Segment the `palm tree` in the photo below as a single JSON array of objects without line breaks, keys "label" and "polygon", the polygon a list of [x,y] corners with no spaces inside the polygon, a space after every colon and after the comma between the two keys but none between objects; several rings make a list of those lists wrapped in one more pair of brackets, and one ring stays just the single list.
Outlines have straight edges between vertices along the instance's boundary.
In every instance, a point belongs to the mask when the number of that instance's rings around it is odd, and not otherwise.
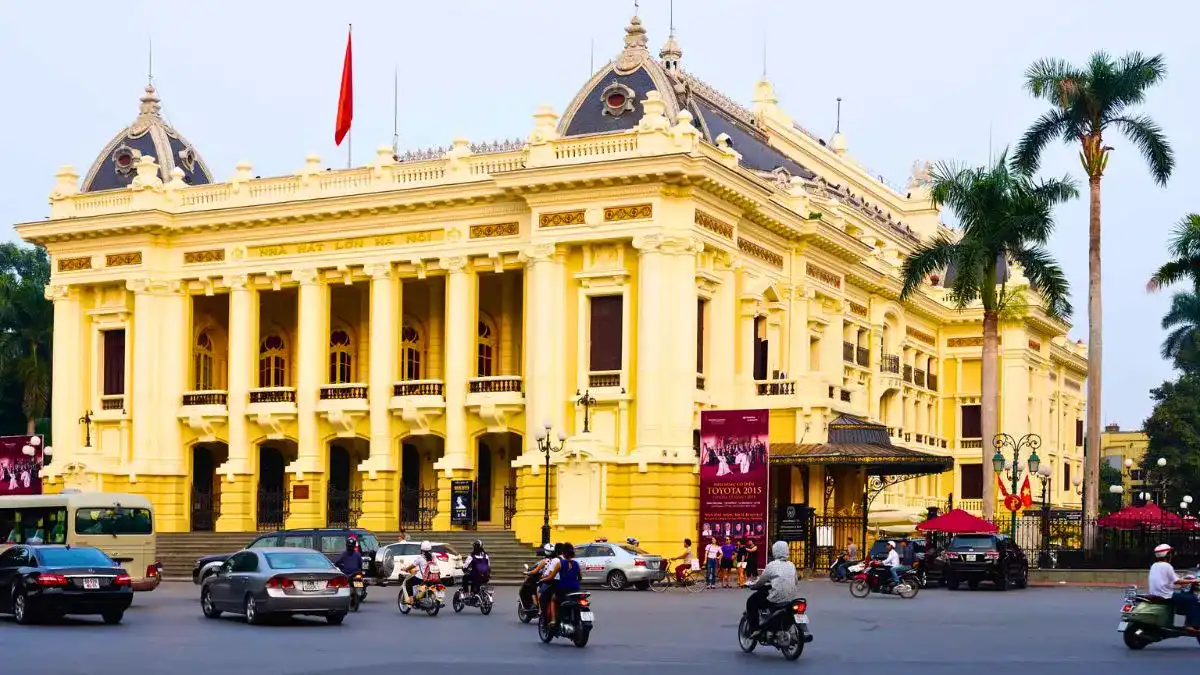
[{"label": "palm tree", "polygon": [[959,238],[941,235],[920,247],[906,259],[902,269],[902,300],[916,293],[929,275],[946,269],[945,284],[949,299],[962,310],[978,300],[983,306],[983,346],[981,375],[982,403],[981,407],[983,486],[983,517],[991,520],[995,506],[995,479],[991,459],[999,409],[998,356],[998,326],[1002,313],[1024,303],[1023,289],[1007,288],[1009,262],[1019,265],[1049,315],[1065,318],[1070,315],[1068,285],[1063,272],[1044,247],[1054,227],[1053,207],[1079,194],[1069,177],[1041,182],[1010,170],[1005,153],[990,167],[964,168],[942,163],[931,171],[931,196],[935,205],[948,207],[959,220]]},{"label": "palm tree", "polygon": [[51,303],[45,298],[44,289],[49,280],[50,272],[49,260],[44,249],[21,247],[11,243],[0,244],[0,376],[17,380],[22,390],[22,411],[26,420],[27,433],[32,434],[37,420],[46,417],[50,404],[51,358],[53,311]]},{"label": "palm tree", "polygon": [[1173,294],[1170,308],[1162,320],[1162,328],[1169,331],[1162,345],[1162,354],[1163,358],[1172,360],[1176,368],[1186,373],[1200,372],[1200,289],[1193,289],[1189,291]]},{"label": "palm tree", "polygon": [[[1167,68],[1161,55],[1147,57],[1136,51],[1116,59],[1101,51],[1094,54],[1082,69],[1058,59],[1043,59],[1032,64],[1026,73],[1026,87],[1035,97],[1047,100],[1053,106],[1026,131],[1013,158],[1016,167],[1030,175],[1038,168],[1043,150],[1054,140],[1081,144],[1080,158],[1087,176],[1090,193],[1088,314],[1089,318],[1089,354],[1087,400],[1087,439],[1099,439],[1101,431],[1102,310],[1101,295],[1101,181],[1112,147],[1105,144],[1104,133],[1111,129],[1122,133],[1144,157],[1156,182],[1164,186],[1174,167],[1173,152],[1159,125],[1149,116],[1132,113],[1130,108],[1143,102],[1147,90],[1165,77]],[[1100,452],[1090,452],[1085,456],[1085,518],[1096,518],[1099,502]]]},{"label": "palm tree", "polygon": [[1172,259],[1160,267],[1152,276],[1147,285],[1148,290],[1152,292],[1169,285],[1185,280],[1190,280],[1194,286],[1200,286],[1200,214],[1188,214],[1174,227],[1168,249]]}]

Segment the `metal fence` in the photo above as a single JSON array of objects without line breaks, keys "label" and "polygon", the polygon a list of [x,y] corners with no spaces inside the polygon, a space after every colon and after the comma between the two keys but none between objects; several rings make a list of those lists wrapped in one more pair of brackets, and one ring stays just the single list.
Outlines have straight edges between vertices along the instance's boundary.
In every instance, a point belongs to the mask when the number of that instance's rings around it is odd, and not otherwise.
[{"label": "metal fence", "polygon": [[994,520],[1000,532],[1010,536],[1027,552],[1031,565],[1067,569],[1147,569],[1154,561],[1153,548],[1165,542],[1175,549],[1174,565],[1178,568],[1191,568],[1200,564],[1200,529],[1182,528],[1176,523],[1144,523],[1136,527],[1107,527],[1092,519],[1086,520],[1076,515],[1063,516],[1037,514],[1017,517],[1014,530],[1011,518],[998,518]]}]

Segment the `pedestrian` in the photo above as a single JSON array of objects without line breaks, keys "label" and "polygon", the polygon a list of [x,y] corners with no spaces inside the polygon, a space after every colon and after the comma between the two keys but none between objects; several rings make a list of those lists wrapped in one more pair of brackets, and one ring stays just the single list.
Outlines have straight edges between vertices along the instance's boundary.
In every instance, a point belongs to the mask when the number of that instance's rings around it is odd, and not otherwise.
[{"label": "pedestrian", "polygon": [[733,542],[732,537],[726,535],[725,542],[721,547],[720,576],[721,583],[724,588],[731,588],[730,583],[730,577],[733,575],[736,561],[736,546]]},{"label": "pedestrian", "polygon": [[858,560],[858,552],[857,547],[854,542],[853,537],[848,537],[846,550],[847,556],[847,560],[853,562]]},{"label": "pedestrian", "polygon": [[403,543],[407,542],[407,534],[405,529],[400,529],[399,535],[397,539],[397,543]]},{"label": "pedestrian", "polygon": [[747,554],[748,539],[742,538],[739,542],[736,553],[736,559],[738,586],[743,586],[746,582]]},{"label": "pedestrian", "polygon": [[746,550],[746,567],[745,572],[747,579],[753,581],[757,579],[758,571],[758,561],[759,549],[757,545],[756,539],[750,538]]},{"label": "pedestrian", "polygon": [[716,587],[718,565],[721,557],[721,547],[718,545],[716,537],[710,537],[710,544],[705,547],[705,564],[707,588],[712,589]]}]

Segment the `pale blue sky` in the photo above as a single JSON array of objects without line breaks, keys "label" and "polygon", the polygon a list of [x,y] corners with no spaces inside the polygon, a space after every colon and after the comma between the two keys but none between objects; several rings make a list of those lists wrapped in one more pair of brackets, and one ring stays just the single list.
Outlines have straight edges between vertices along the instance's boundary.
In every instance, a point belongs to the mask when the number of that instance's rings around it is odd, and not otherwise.
[{"label": "pale blue sky", "polygon": [[[42,218],[57,166],[70,162],[83,174],[110,136],[133,120],[146,75],[147,39],[154,35],[154,77],[169,120],[193,142],[217,176],[225,179],[244,158],[260,176],[291,173],[314,151],[335,167],[346,163],[332,136],[347,22],[355,24],[355,161],[366,164],[376,146],[391,143],[393,69],[399,67],[401,148],[447,145],[457,135],[480,141],[527,135],[535,106],[547,102],[561,112],[589,75],[589,52],[594,38],[596,67],[618,53],[633,2],[544,0],[401,2],[235,1],[77,2],[4,3],[0,11],[0,88],[7,103],[0,112],[0,226],[6,239],[15,236],[6,224]],[[1200,197],[1188,198],[1200,178],[1200,140],[1194,118],[1200,99],[1200,43],[1193,32],[1200,11],[1179,0],[1011,0],[1005,3],[757,0],[676,0],[675,21],[686,69],[747,105],[762,68],[765,37],[768,69],[784,108],[801,124],[827,137],[834,128],[836,96],[844,98],[842,129],[853,157],[902,185],[914,159],[979,161],[1013,141],[1044,107],[1021,91],[1022,72],[1036,58],[1053,55],[1081,63],[1093,50],[1164,52],[1171,72],[1143,108],[1163,125],[1177,151],[1177,172],[1166,190],[1152,184],[1136,151],[1118,137],[1105,181],[1105,419],[1136,428],[1152,408],[1147,393],[1171,372],[1157,354],[1163,334],[1158,325],[1169,295],[1147,296],[1143,282],[1161,259],[1169,227],[1190,210],[1200,211]],[[1077,338],[1086,337],[1086,201],[1062,207],[1053,247],[1072,284]],[[668,33],[668,0],[642,0],[641,14],[655,52]],[[1055,145],[1047,156],[1046,173],[1081,175],[1075,150]]]}]

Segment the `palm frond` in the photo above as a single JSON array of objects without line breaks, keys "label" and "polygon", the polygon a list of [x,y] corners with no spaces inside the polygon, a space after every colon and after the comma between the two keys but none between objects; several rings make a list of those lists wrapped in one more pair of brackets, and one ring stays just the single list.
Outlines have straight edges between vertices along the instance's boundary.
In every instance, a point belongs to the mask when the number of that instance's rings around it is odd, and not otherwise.
[{"label": "palm frond", "polygon": [[907,257],[902,266],[901,275],[903,285],[900,296],[902,300],[908,298],[919,289],[924,280],[931,274],[945,269],[954,261],[958,247],[957,243],[952,241],[944,234],[939,234],[934,241],[923,245]]},{"label": "palm frond", "polygon": [[1025,87],[1035,97],[1044,99],[1053,104],[1059,105],[1062,99],[1064,87],[1068,87],[1070,82],[1076,81],[1082,78],[1082,74],[1068,62],[1062,59],[1052,58],[1045,58],[1037,60],[1028,68],[1025,74]]},{"label": "palm frond", "polygon": [[1147,57],[1140,52],[1129,52],[1115,63],[1115,74],[1109,94],[1112,99],[1123,108],[1144,102],[1146,90],[1164,80],[1167,74],[1165,59],[1161,54]]},{"label": "palm frond", "polygon": [[1160,186],[1165,186],[1173,171],[1174,165],[1174,152],[1160,126],[1151,117],[1144,115],[1111,118],[1108,122],[1120,129],[1129,140],[1136,147],[1146,160],[1151,174]]},{"label": "palm frond", "polygon": [[1074,140],[1067,132],[1070,124],[1069,116],[1060,109],[1056,108],[1043,113],[1024,134],[1018,144],[1012,160],[1013,169],[1022,175],[1031,176],[1036,172],[1039,166],[1042,153],[1050,143],[1060,138],[1067,142]]},{"label": "palm frond", "polygon": [[1025,277],[1029,280],[1031,289],[1040,296],[1048,314],[1061,319],[1068,319],[1073,311],[1069,299],[1069,284],[1062,269],[1046,249],[1040,246],[1033,246],[1013,253],[1014,260],[1022,266]]}]

